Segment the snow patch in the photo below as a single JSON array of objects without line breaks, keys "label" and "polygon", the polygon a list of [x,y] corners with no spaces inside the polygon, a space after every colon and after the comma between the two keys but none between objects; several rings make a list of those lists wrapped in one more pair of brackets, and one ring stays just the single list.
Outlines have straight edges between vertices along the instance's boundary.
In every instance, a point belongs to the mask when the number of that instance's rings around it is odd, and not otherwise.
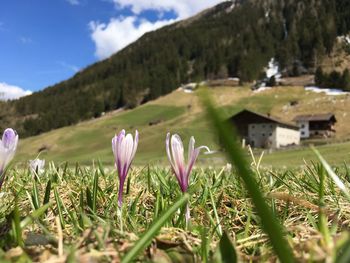
[{"label": "snow patch", "polygon": [[197,86],[197,83],[188,83],[186,84],[185,84],[180,87],[179,86],[179,90],[181,90],[185,92],[186,93],[193,93]]},{"label": "snow patch", "polygon": [[271,58],[266,69],[265,68],[266,77],[268,78],[272,78],[270,77],[274,76],[276,80],[280,78],[281,76],[281,74],[279,72],[279,68],[278,64],[275,60],[275,58]]},{"label": "snow patch", "polygon": [[186,93],[193,93],[195,91],[188,89],[184,89],[182,90]]},{"label": "snow patch", "polygon": [[306,92],[307,91],[311,91],[317,93],[325,93],[327,95],[332,96],[345,95],[350,94],[349,92],[347,92],[337,89],[324,89],[314,86],[307,86],[309,87],[305,87]]},{"label": "snow patch", "polygon": [[350,45],[350,36],[346,36],[345,39],[345,41],[348,42],[346,43]]},{"label": "snow patch", "polygon": [[231,6],[226,9],[226,12],[229,13],[230,12],[235,8],[236,4],[235,2],[232,2]]},{"label": "snow patch", "polygon": [[262,86],[260,87],[259,88],[254,90],[253,93],[260,93],[260,92],[272,89],[271,87]]}]

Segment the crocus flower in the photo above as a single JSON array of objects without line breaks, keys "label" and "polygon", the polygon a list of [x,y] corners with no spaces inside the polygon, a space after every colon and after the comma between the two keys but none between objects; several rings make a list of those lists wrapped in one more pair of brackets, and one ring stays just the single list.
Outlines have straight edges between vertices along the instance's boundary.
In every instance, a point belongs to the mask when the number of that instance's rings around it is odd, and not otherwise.
[{"label": "crocus flower", "polygon": [[[210,149],[206,146],[201,146],[196,148],[194,147],[195,141],[193,135],[190,139],[188,149],[188,161],[186,166],[184,154],[184,149],[182,141],[179,135],[175,134],[171,136],[170,133],[167,133],[166,142],[166,149],[167,155],[172,167],[172,169],[176,177],[182,192],[186,192],[188,190],[189,182],[189,177],[192,169],[197,159],[201,149],[205,149],[210,154]],[[188,223],[190,216],[189,208],[187,204],[186,213],[186,224]]]},{"label": "crocus flower", "polygon": [[184,155],[184,149],[182,141],[179,135],[175,134],[171,136],[168,132],[166,139],[166,147],[167,155],[172,167],[174,173],[177,179],[182,192],[186,192],[188,188],[189,184],[189,177],[194,164],[197,159],[201,149],[206,149],[209,154],[210,150],[207,146],[202,146],[194,148],[195,140],[193,136],[190,138],[188,150],[188,162],[186,166]]},{"label": "crocus flower", "polygon": [[11,129],[12,128],[7,128],[4,132],[2,138],[0,142],[0,190],[3,183],[5,177],[4,172],[6,167],[13,158],[14,157],[18,142],[18,136],[15,130]]},{"label": "crocus flower", "polygon": [[40,175],[41,174],[44,172],[45,160],[36,159],[34,160],[30,160],[29,163],[29,167],[30,171],[34,174]]},{"label": "crocus flower", "polygon": [[135,156],[138,144],[139,136],[137,129],[135,135],[135,140],[130,133],[125,136],[125,130],[122,130],[119,134],[114,136],[112,140],[112,150],[114,155],[115,161],[115,165],[117,169],[119,177],[119,185],[118,202],[118,206],[121,207],[122,205],[122,199],[123,189],[124,183],[126,178],[131,164]]}]

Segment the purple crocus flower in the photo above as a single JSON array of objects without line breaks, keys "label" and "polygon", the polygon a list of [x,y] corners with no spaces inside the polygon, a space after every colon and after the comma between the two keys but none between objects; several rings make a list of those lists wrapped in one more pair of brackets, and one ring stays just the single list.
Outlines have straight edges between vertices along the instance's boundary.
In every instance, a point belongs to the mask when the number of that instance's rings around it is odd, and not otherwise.
[{"label": "purple crocus flower", "polygon": [[115,161],[115,165],[117,169],[119,177],[119,182],[118,205],[120,207],[122,206],[122,202],[123,186],[133,159],[136,153],[139,137],[138,131],[136,129],[135,136],[135,140],[130,133],[125,136],[125,130],[122,130],[119,134],[114,136],[112,140],[112,150],[114,155]]},{"label": "purple crocus flower", "polygon": [[[176,177],[182,192],[184,193],[188,190],[189,182],[189,177],[194,164],[197,159],[201,149],[205,149],[210,154],[210,149],[206,146],[202,146],[194,148],[195,140],[193,136],[190,138],[188,150],[188,161],[186,166],[184,154],[184,149],[182,141],[179,135],[175,134],[171,136],[170,133],[167,133],[166,142],[166,149],[167,155],[172,167],[172,169]],[[188,223],[190,216],[190,212],[187,204],[186,213],[186,224]]]},{"label": "purple crocus flower", "polygon": [[170,136],[170,133],[168,133],[166,139],[166,149],[168,158],[171,164],[173,170],[177,179],[182,192],[186,192],[188,188],[189,184],[189,176],[193,167],[193,166],[197,159],[201,149],[205,149],[210,153],[210,149],[206,146],[202,146],[194,148],[195,140],[193,136],[190,138],[188,150],[188,162],[186,166],[185,162],[184,153],[184,149],[182,141],[179,135],[177,134]]},{"label": "purple crocus flower", "polygon": [[2,138],[0,142],[0,190],[1,188],[5,177],[4,172],[6,167],[13,158],[15,154],[18,142],[18,136],[15,130],[11,129],[12,128],[7,128],[4,132]]}]

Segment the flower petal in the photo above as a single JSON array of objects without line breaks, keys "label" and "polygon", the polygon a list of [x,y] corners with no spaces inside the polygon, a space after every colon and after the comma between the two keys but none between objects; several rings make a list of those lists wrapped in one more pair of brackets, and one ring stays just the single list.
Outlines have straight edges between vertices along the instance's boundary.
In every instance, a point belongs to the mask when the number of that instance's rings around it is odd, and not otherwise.
[{"label": "flower petal", "polygon": [[184,153],[184,149],[182,141],[179,135],[175,134],[171,136],[171,148],[172,154],[174,161],[174,167],[175,167],[174,171],[178,177],[179,182],[182,189],[186,187],[185,184],[186,183],[185,178],[185,168]]},{"label": "flower petal", "polygon": [[169,161],[174,171],[175,171],[174,163],[170,152],[170,134],[168,131],[166,138],[166,150],[168,158]]},{"label": "flower petal", "polygon": [[135,136],[133,146],[132,157],[130,158],[134,159],[137,149],[139,140],[139,134],[137,130],[135,132]]},{"label": "flower petal", "polygon": [[193,136],[192,136],[189,141],[188,152],[188,164],[192,158],[192,157],[194,150],[195,140]]},{"label": "flower petal", "polygon": [[189,159],[188,164],[186,170],[186,181],[188,185],[189,181],[189,176],[194,165],[199,155],[201,149],[205,149],[208,151],[206,152],[211,152],[209,148],[206,146],[202,146],[195,148],[192,153],[190,158]]},{"label": "flower petal", "polygon": [[16,138],[18,141],[18,136],[14,130],[10,128],[7,128],[4,132],[2,138],[2,143],[4,147],[9,149],[13,147],[16,143]]}]

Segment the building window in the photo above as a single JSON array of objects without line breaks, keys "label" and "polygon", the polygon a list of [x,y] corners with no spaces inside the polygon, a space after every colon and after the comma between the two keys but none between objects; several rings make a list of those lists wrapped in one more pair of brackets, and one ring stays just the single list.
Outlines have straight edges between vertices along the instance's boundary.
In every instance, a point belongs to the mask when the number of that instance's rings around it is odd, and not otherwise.
[{"label": "building window", "polygon": [[271,128],[274,126],[271,124],[270,127]]},{"label": "building window", "polygon": [[262,133],[262,136],[265,137],[265,133]]},{"label": "building window", "polygon": [[305,135],[305,132],[303,131],[300,132],[302,133],[300,134]]},{"label": "building window", "polygon": [[301,124],[301,128],[305,128],[305,125],[303,124]]},{"label": "building window", "polygon": [[255,125],[252,125],[251,128],[254,129],[255,127]]},{"label": "building window", "polygon": [[269,136],[272,136],[272,133],[269,133]]},{"label": "building window", "polygon": [[251,146],[251,147],[255,147],[255,141],[253,140],[250,142]]}]

